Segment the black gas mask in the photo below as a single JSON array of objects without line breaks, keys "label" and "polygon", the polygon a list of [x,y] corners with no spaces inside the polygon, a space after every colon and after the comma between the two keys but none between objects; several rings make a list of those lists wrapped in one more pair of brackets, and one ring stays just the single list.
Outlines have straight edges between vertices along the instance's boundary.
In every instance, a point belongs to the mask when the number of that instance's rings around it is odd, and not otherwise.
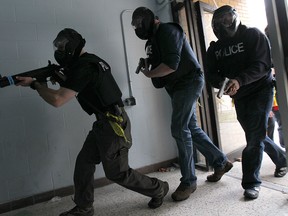
[{"label": "black gas mask", "polygon": [[238,29],[240,22],[238,14],[235,9],[228,5],[224,5],[216,10],[214,12],[212,20],[212,25],[213,31],[215,35],[218,39],[224,39],[233,37],[236,33]]},{"label": "black gas mask", "polygon": [[143,7],[139,7],[133,12],[131,25],[134,27],[135,31],[135,33],[140,39],[145,40],[146,40],[152,37],[153,35],[154,28],[154,24],[155,16],[153,12],[147,8]]},{"label": "black gas mask", "polygon": [[85,39],[83,39],[81,35],[77,32],[75,30],[67,28],[61,31],[60,31],[56,38],[53,42],[54,48],[55,48],[54,57],[58,64],[63,67],[67,67],[70,65],[79,58],[81,51],[85,44]]}]

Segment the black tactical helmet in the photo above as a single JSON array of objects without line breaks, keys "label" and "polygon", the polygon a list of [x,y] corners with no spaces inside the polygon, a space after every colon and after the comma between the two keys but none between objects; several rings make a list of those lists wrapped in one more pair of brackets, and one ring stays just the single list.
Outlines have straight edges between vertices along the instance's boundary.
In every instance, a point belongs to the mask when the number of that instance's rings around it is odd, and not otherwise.
[{"label": "black tactical helmet", "polygon": [[154,24],[155,16],[153,12],[149,9],[145,7],[137,7],[139,8],[135,9],[132,15],[132,20],[131,25],[134,27],[136,35],[141,39],[145,40],[150,38],[153,34]]},{"label": "black tactical helmet", "polygon": [[218,39],[223,39],[231,37],[233,37],[237,31],[240,24],[240,22],[238,14],[235,9],[228,5],[224,5],[214,11],[212,21],[212,28],[215,35]]},{"label": "black tactical helmet", "polygon": [[66,28],[61,31],[58,34],[56,38],[53,42],[53,43],[55,50],[54,56],[57,62],[62,66],[66,66],[72,63],[72,61],[77,59],[79,57],[80,53],[86,42],[78,32],[73,29],[69,28]]}]

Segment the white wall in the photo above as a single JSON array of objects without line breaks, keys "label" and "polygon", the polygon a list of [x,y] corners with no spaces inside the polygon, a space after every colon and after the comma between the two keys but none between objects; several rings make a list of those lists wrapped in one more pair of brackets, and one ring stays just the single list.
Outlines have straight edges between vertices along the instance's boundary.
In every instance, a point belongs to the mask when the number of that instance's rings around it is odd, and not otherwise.
[{"label": "white wall", "polygon": [[[250,22],[250,26],[252,27],[256,27],[263,32],[267,25],[267,19],[266,14],[264,1],[262,0],[255,0],[251,1],[247,1],[247,7],[249,12]],[[257,8],[257,13],[255,13],[255,9]]]},{"label": "white wall", "polygon": [[[138,59],[144,55],[144,43],[136,37],[130,24],[132,12],[137,6],[147,6],[157,13],[163,21],[171,20],[169,5],[164,6],[153,0],[20,0],[0,0],[0,72],[2,76],[15,74],[47,65],[49,59],[54,63],[52,42],[59,31],[66,27],[75,28],[86,40],[86,50],[102,57],[111,65],[113,73],[123,93],[123,100],[130,96],[128,78],[127,73],[131,78],[132,94],[136,99],[137,105],[126,108],[132,123],[133,144],[130,154],[130,165],[134,168],[138,168],[175,158],[177,154],[176,146],[170,134],[170,121],[171,107],[169,98],[163,89],[159,90],[154,89],[149,79],[140,74],[136,76],[134,72],[138,63]],[[94,116],[89,116],[83,111],[75,100],[57,109],[47,104],[35,92],[29,88],[10,86],[0,90],[0,204],[21,198],[72,185],[72,181],[75,159],[94,120]],[[104,177],[102,166],[97,166],[95,178]],[[121,22],[121,16],[123,21],[124,31],[122,35]],[[127,60],[125,56],[125,49],[127,53]]]}]

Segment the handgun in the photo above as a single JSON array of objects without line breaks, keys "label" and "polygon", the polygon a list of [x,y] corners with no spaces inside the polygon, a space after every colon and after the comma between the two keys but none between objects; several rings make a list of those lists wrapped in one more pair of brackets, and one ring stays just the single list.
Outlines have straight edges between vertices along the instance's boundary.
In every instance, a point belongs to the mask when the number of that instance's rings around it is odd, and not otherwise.
[{"label": "handgun", "polygon": [[218,92],[217,95],[218,99],[219,98],[220,100],[223,95],[228,82],[229,82],[229,78],[225,77],[225,78],[221,86],[221,87]]},{"label": "handgun", "polygon": [[151,66],[149,58],[140,58],[139,61],[138,65],[136,69],[136,72],[134,73],[138,74],[141,70],[142,68],[146,68],[147,66],[148,70],[150,66]]}]

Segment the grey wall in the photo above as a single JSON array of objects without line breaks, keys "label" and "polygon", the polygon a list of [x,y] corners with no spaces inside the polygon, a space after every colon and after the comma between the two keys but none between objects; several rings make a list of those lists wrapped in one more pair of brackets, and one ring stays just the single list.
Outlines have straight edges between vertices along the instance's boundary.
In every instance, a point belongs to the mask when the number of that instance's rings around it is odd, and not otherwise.
[{"label": "grey wall", "polygon": [[[0,72],[2,76],[15,74],[47,65],[49,59],[54,63],[52,42],[59,31],[66,27],[74,28],[81,33],[86,40],[86,51],[94,53],[105,59],[112,66],[112,71],[123,93],[123,99],[134,96],[138,105],[126,108],[132,123],[133,144],[130,154],[130,164],[134,169],[174,158],[177,154],[175,143],[170,134],[170,118],[171,110],[170,101],[165,91],[154,89],[149,79],[140,74],[138,76],[134,73],[140,57],[144,56],[144,42],[137,39],[130,25],[132,10],[139,6],[146,6],[152,9],[164,22],[171,19],[168,1],[138,0],[1,0],[0,13]],[[21,198],[71,185],[75,159],[94,120],[94,116],[89,116],[83,112],[75,99],[62,107],[57,109],[47,104],[35,92],[29,88],[10,86],[0,90],[0,203],[4,203]],[[101,165],[96,169],[95,178],[103,177],[104,173]],[[121,26],[121,19],[123,23],[123,33]],[[132,88],[128,89],[130,83]]]}]

